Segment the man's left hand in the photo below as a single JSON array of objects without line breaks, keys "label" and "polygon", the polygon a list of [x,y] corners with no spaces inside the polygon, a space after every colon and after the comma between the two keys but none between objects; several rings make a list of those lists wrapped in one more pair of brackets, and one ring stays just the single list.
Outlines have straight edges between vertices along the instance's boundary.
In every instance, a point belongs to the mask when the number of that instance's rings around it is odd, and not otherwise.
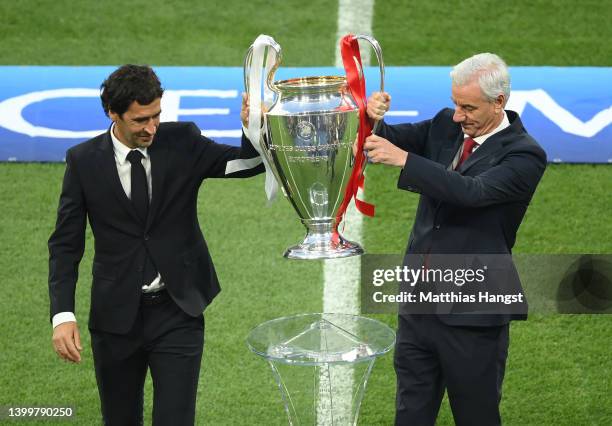
[{"label": "man's left hand", "polygon": [[242,93],[242,100],[240,116],[242,123],[242,125],[246,128],[248,128],[249,114],[249,99],[247,93]]},{"label": "man's left hand", "polygon": [[377,121],[382,120],[386,112],[389,110],[391,98],[389,94],[385,92],[375,92],[367,99],[367,107],[366,109],[367,115],[370,120],[371,124]]},{"label": "man's left hand", "polygon": [[368,159],[374,163],[379,163],[403,168],[406,162],[408,156],[407,152],[397,147],[387,140],[379,136],[371,135],[365,139],[364,150],[367,150]]},{"label": "man's left hand", "polygon": [[[242,100],[240,116],[242,123],[243,127],[248,129],[250,109],[249,96],[248,94],[243,92],[242,95]],[[263,127],[265,118],[264,115],[269,109],[263,103],[260,105],[261,109],[261,127]]]}]

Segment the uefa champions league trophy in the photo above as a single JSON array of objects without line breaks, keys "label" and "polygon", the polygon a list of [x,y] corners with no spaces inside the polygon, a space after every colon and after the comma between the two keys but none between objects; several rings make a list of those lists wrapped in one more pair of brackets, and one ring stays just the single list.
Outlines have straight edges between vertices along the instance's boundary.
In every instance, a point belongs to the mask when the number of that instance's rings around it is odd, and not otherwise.
[{"label": "uefa champions league trophy", "polygon": [[251,351],[265,359],[269,364],[279,388],[290,425],[356,425],[367,382],[376,358],[390,351],[395,341],[395,333],[386,325],[373,319],[345,314],[305,314],[275,319],[261,324],[252,330],[246,340]]},{"label": "uefa champions league trophy", "polygon": [[[358,133],[360,122],[358,103],[347,86],[347,79],[343,76],[316,76],[274,81],[274,74],[281,62],[281,46],[270,37],[261,35],[247,51],[244,64],[245,87],[250,99],[249,138],[259,139],[259,127],[250,122],[260,119],[258,107],[263,100],[262,110],[265,114],[263,126],[265,135],[261,140],[259,149],[269,172],[268,179],[273,175],[284,194],[294,208],[307,230],[303,242],[285,251],[285,257],[296,259],[320,259],[339,258],[363,254],[363,250],[359,245],[343,238],[338,231],[339,220],[351,197],[346,193],[353,174],[354,159],[352,149]],[[375,50],[381,73],[380,86],[384,89],[384,68],[381,48],[373,37],[360,35],[351,37],[368,41]],[[360,59],[350,58],[358,63],[360,79],[364,79]]]}]

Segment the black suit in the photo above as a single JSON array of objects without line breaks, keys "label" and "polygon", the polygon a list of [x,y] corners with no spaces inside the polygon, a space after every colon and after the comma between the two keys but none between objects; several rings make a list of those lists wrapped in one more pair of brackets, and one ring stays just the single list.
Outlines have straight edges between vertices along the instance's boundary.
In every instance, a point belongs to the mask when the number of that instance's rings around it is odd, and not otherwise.
[{"label": "black suit", "polygon": [[[146,223],[140,219],[123,189],[118,175],[110,131],[67,150],[66,169],[59,205],[56,228],[49,240],[50,262],[49,284],[51,317],[60,312],[74,312],[75,305],[74,296],[79,264],[84,250],[86,217],[89,221],[95,240],[95,251],[89,323],[103,408],[105,419],[114,408],[108,406],[122,401],[105,402],[102,393],[101,374],[106,374],[99,367],[103,357],[123,351],[122,358],[133,356],[148,337],[156,338],[157,329],[146,331],[151,325],[147,318],[155,317],[148,307],[141,307],[143,268],[147,252],[161,275],[171,299],[168,306],[161,307],[170,321],[183,316],[184,322],[195,321],[195,327],[203,332],[201,313],[220,291],[214,267],[198,223],[197,212],[197,194],[203,179],[219,177],[249,177],[264,171],[257,152],[243,135],[241,148],[217,144],[204,137],[193,123],[161,123],[148,152],[151,164],[152,196]],[[140,381],[139,375],[133,380]]]},{"label": "black suit", "polygon": [[[515,111],[506,111],[510,126],[490,137],[455,171],[450,166],[462,143],[464,136],[460,125],[452,121],[453,111],[445,108],[432,119],[417,123],[392,126],[384,124],[378,134],[409,153],[406,163],[399,177],[398,188],[421,193],[414,225],[408,243],[407,254],[510,254],[515,241],[517,231],[546,165],[546,154],[527,133]],[[507,349],[508,323],[511,319],[525,319],[526,315],[400,315],[395,360],[398,377],[398,410],[396,420],[398,424],[434,424],[444,388],[448,389],[455,420],[458,424],[495,424],[499,422],[497,403],[500,398]],[[491,367],[483,372],[482,365]]]}]

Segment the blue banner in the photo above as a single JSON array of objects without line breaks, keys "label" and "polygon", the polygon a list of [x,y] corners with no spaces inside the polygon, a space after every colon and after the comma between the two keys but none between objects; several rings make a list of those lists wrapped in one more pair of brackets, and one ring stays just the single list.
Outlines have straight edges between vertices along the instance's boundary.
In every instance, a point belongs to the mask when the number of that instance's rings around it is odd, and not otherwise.
[{"label": "blue banner", "polygon": [[[0,70],[0,161],[63,161],[67,148],[107,130],[110,122],[103,112],[99,98],[99,85],[116,67],[12,66],[2,66]],[[528,132],[544,147],[550,162],[612,163],[612,67],[511,67],[512,91],[507,108],[519,113]],[[240,118],[240,94],[243,89],[242,69],[235,67],[154,67],[166,91],[162,100],[162,121],[194,121],[207,136],[221,143],[238,144],[241,133]],[[386,118],[388,123],[411,122],[429,119],[443,107],[451,107],[449,67],[386,67],[385,89],[392,95],[392,107]],[[321,75],[343,75],[344,71],[333,67],[315,68],[281,68],[276,73],[275,79]],[[378,68],[366,69],[368,92],[378,90]]]}]

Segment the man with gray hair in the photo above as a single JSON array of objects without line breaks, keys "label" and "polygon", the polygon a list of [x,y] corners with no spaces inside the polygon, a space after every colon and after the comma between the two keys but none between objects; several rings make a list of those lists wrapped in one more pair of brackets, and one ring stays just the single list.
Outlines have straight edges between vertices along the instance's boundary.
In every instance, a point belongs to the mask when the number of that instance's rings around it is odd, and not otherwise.
[{"label": "man with gray hair", "polygon": [[[471,57],[456,65],[451,72],[453,109],[444,108],[431,119],[416,123],[389,125],[381,121],[380,130],[367,138],[364,147],[371,162],[401,167],[397,188],[420,193],[420,200],[406,254],[419,255],[426,259],[436,254],[499,254],[509,256],[514,245],[517,231],[546,166],[546,154],[525,129],[517,113],[504,109],[510,94],[510,79],[507,65],[495,54],[483,53]],[[447,391],[455,422],[459,425],[501,425],[499,406],[509,342],[509,321],[526,319],[526,313],[476,313],[415,314],[402,310],[398,317],[398,330],[394,362],[397,378],[396,425],[434,425],[443,395]],[[381,120],[391,104],[388,93],[373,93],[368,102],[367,110],[370,120]]]}]

